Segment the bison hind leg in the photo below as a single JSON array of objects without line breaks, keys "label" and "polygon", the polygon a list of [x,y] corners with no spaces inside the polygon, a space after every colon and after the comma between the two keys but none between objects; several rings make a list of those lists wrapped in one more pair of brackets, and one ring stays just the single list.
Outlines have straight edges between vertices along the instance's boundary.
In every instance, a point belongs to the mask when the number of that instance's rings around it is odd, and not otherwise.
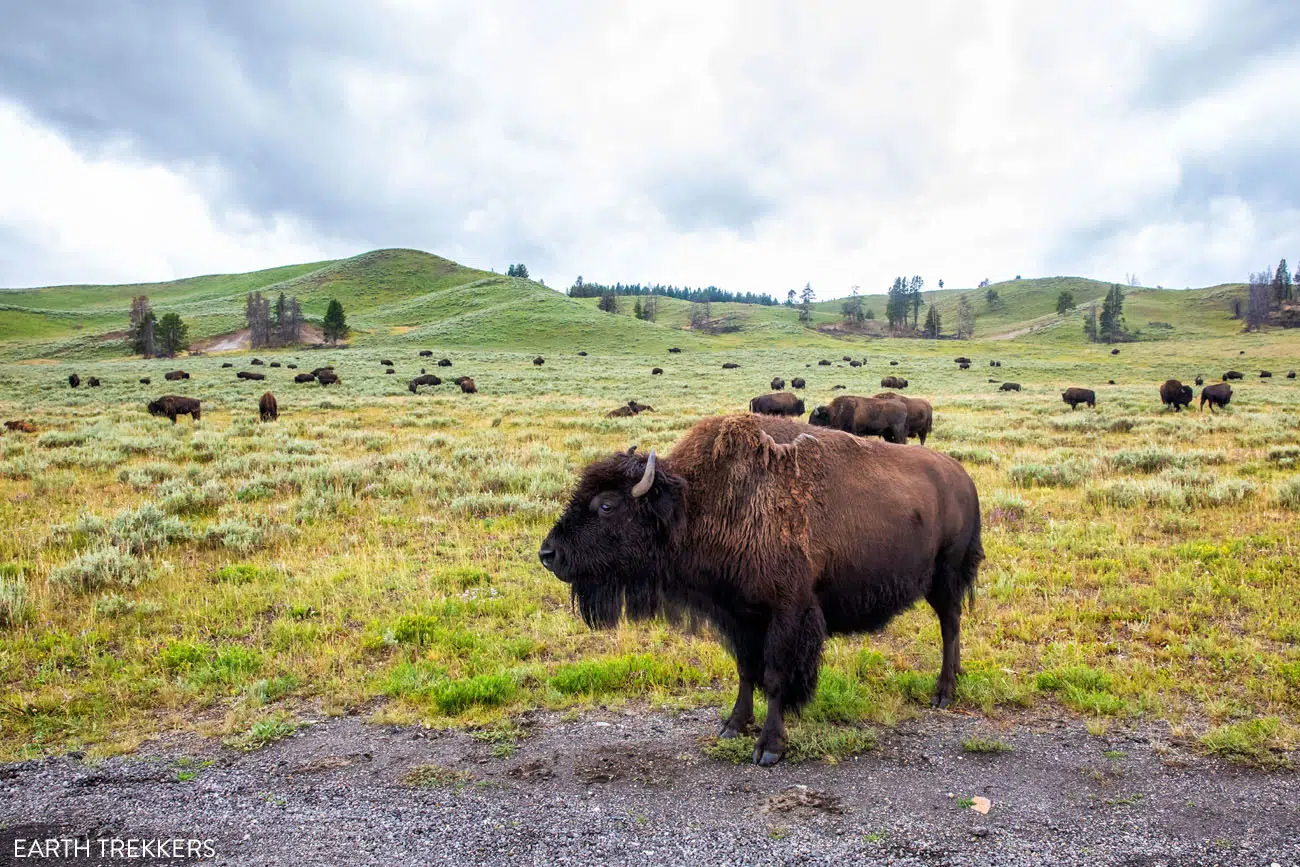
[{"label": "bison hind leg", "polygon": [[960,628],[963,600],[973,604],[975,582],[980,564],[984,556],[978,532],[960,552],[946,550],[940,554],[932,587],[927,599],[939,618],[943,647],[941,668],[932,702],[934,706],[944,708],[951,704],[955,694],[957,675],[964,673],[960,662]]}]

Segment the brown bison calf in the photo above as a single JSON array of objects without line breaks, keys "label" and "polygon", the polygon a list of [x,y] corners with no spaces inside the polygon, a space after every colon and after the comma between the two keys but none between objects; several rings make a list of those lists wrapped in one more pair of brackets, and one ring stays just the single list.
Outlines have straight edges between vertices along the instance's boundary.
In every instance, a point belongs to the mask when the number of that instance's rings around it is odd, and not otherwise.
[{"label": "brown bison calf", "polygon": [[801,416],[805,411],[805,405],[803,400],[788,392],[779,392],[752,398],[749,405],[750,412],[767,415],[784,416]]},{"label": "brown bison calf", "polygon": [[157,416],[165,416],[175,425],[178,415],[190,414],[193,421],[198,422],[201,416],[201,408],[199,400],[187,397],[172,395],[166,395],[148,404],[147,408],[150,414]]},{"label": "brown bison calf", "polygon": [[273,394],[268,391],[262,395],[259,401],[259,407],[260,421],[265,422],[276,421],[278,418],[278,407],[277,402]]},{"label": "brown bison calf", "polygon": [[460,387],[462,393],[469,394],[477,393],[476,385],[473,379],[467,376],[455,378],[454,382]]},{"label": "brown bison calf", "polygon": [[1222,409],[1227,407],[1232,395],[1232,387],[1225,382],[1221,382],[1204,387],[1201,391],[1199,409],[1203,410],[1208,401],[1212,415],[1216,406]]},{"label": "brown bison calf", "polygon": [[910,398],[891,392],[882,392],[875,395],[876,399],[900,401],[907,409],[907,438],[916,437],[923,446],[932,429],[933,412],[931,404],[927,400],[919,398]]},{"label": "brown bison calf", "polygon": [[778,762],[786,749],[784,714],[804,706],[815,694],[824,643],[829,636],[880,631],[897,615],[924,598],[940,618],[943,658],[932,703],[942,707],[952,702],[960,666],[959,636],[963,601],[972,594],[982,558],[979,499],[973,481],[956,460],[934,451],[872,442],[786,419],[748,414],[704,419],[687,432],[666,458],[636,456],[633,448],[587,466],[561,517],[538,549],[541,564],[568,585],[581,616],[592,629],[616,627],[624,614],[637,621],[665,614],[677,621],[703,619],[712,624],[735,659],[739,682],[737,700],[719,735],[733,739],[754,724],[753,693],[756,686],[767,696],[767,716],[753,753],[753,762],[766,766]]},{"label": "brown bison calf", "polygon": [[1088,389],[1072,387],[1061,393],[1063,401],[1070,405],[1073,411],[1081,402],[1091,408],[1095,408],[1096,400],[1095,391]]},{"label": "brown bison calf", "polygon": [[628,403],[620,407],[605,414],[607,418],[631,417],[643,412],[649,412],[653,411],[653,407],[648,405],[639,404],[634,400],[629,400]]},{"label": "brown bison calf", "polygon": [[36,433],[36,427],[29,421],[22,419],[18,420],[5,421],[4,426],[7,430],[24,433]]},{"label": "brown bison calf", "polygon": [[1169,379],[1160,388],[1160,394],[1163,405],[1167,408],[1171,407],[1177,412],[1190,405],[1194,398],[1194,393],[1191,386],[1186,386],[1176,379]]},{"label": "brown bison calf", "polygon": [[906,444],[908,425],[908,409],[901,401],[845,395],[837,397],[827,406],[819,406],[810,414],[809,423],[815,426],[829,427],[862,437],[880,436],[887,441],[899,445]]}]

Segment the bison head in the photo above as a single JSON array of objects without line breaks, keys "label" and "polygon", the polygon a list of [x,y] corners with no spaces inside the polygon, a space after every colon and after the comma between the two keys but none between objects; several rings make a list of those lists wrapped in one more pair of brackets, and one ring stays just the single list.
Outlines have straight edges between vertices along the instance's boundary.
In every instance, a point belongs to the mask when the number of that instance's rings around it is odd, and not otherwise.
[{"label": "bison head", "polygon": [[150,401],[147,407],[149,413],[153,415],[163,415],[166,411],[162,399]]},{"label": "bison head", "polygon": [[812,412],[809,417],[809,424],[820,426],[830,426],[830,414],[829,407],[825,406],[818,406]]},{"label": "bison head", "polygon": [[634,454],[635,447],[587,466],[570,501],[538,551],[542,565],[571,587],[572,595],[585,622],[594,629],[616,626],[625,608],[630,619],[652,617],[663,608],[661,565],[674,524],[683,517],[684,480],[658,466],[653,450],[645,460]]}]

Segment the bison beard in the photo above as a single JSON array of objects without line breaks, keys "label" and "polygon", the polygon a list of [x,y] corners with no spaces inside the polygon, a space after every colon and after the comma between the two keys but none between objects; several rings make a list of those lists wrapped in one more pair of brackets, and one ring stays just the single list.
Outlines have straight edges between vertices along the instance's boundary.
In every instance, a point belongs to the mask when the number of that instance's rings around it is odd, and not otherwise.
[{"label": "bison beard", "polygon": [[768,766],[779,760],[785,748],[783,714],[807,703],[815,692],[823,644],[828,635],[877,631],[918,599],[925,598],[940,617],[944,659],[933,702],[943,707],[952,700],[959,663],[959,630],[962,601],[971,593],[983,553],[980,541],[978,496],[968,475],[955,461],[939,453],[864,440],[782,418],[742,415],[705,419],[686,434],[666,459],[642,458],[630,450],[587,466],[570,502],[538,551],[544,566],[569,584],[578,612],[593,629],[615,626],[624,614],[633,620],[663,614],[677,622],[700,617],[711,622],[736,660],[739,678],[737,702],[720,735],[733,738],[753,724],[753,690],[760,687],[768,698],[768,716],[754,751],[754,762]]}]

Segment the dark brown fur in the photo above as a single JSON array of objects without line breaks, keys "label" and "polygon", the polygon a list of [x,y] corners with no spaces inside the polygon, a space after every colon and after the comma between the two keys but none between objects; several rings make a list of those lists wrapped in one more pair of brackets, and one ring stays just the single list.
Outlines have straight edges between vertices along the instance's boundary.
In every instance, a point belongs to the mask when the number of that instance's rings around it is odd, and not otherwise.
[{"label": "dark brown fur", "polygon": [[269,422],[278,420],[278,404],[273,394],[268,391],[262,395],[259,401],[259,414],[261,422]]},{"label": "dark brown fur", "polygon": [[258,358],[252,358],[250,364],[257,366],[264,366],[265,362]]},{"label": "dark brown fur", "polygon": [[4,426],[7,430],[24,433],[35,433],[37,429],[30,421],[21,419],[17,420],[4,421]]},{"label": "dark brown fur", "polygon": [[1245,377],[1240,371],[1230,370],[1223,374],[1222,378],[1224,381],[1235,380],[1241,380]]},{"label": "dark brown fur", "polygon": [[845,395],[835,398],[828,406],[817,407],[810,416],[809,421],[812,425],[832,428],[863,437],[879,436],[889,442],[902,445],[906,443],[908,426],[908,408],[900,401]]},{"label": "dark brown fur", "polygon": [[642,412],[649,412],[653,411],[653,407],[648,405],[640,404],[634,400],[630,400],[628,403],[621,407],[606,413],[606,418],[632,417]]},{"label": "dark brown fur", "polygon": [[317,381],[323,386],[340,383],[341,380],[331,368],[321,370],[316,376]]},{"label": "dark brown fur", "polygon": [[1194,393],[1191,386],[1186,386],[1176,379],[1169,379],[1159,388],[1163,406],[1174,408],[1176,412],[1190,405],[1194,398]]},{"label": "dark brown fur", "polygon": [[740,364],[734,363],[729,362],[722,365],[722,369],[727,369],[727,370],[739,368]]},{"label": "dark brown fur", "polygon": [[173,395],[166,395],[148,404],[147,408],[151,415],[168,417],[174,425],[178,416],[189,414],[194,422],[199,422],[201,415],[201,407],[199,399]]},{"label": "dark brown fur", "polygon": [[754,761],[766,765],[778,761],[785,749],[784,714],[804,706],[815,693],[824,641],[831,635],[878,631],[919,599],[926,599],[940,618],[944,654],[933,702],[943,707],[952,700],[960,664],[959,632],[963,600],[972,594],[982,555],[978,494],[971,479],[955,460],[936,452],[869,441],[790,420],[750,414],[703,419],[658,464],[648,491],[638,498],[632,490],[646,471],[646,458],[628,451],[587,466],[570,502],[538,552],[544,565],[569,585],[583,619],[594,628],[615,626],[623,614],[637,620],[663,614],[709,620],[737,661],[739,694],[720,736],[735,737],[753,724],[753,689],[761,688],[769,701],[767,719],[754,750]]},{"label": "dark brown fur", "polygon": [[1014,391],[1018,392],[1021,391],[1021,387],[1019,383],[1011,382],[1004,382],[1000,387],[1000,391]]},{"label": "dark brown fur", "polygon": [[774,377],[770,384],[770,388],[774,391],[779,391],[784,389],[785,385],[785,381],[779,377]]},{"label": "dark brown fur", "polygon": [[658,367],[654,367],[651,371],[651,375],[661,375],[664,373],[663,369]]},{"label": "dark brown fur", "polygon": [[476,385],[473,379],[467,376],[456,378],[455,382],[460,388],[462,393],[469,394],[477,393]]},{"label": "dark brown fur", "polygon": [[778,416],[801,416],[805,411],[805,405],[803,400],[788,392],[779,392],[760,396],[751,399],[749,406],[750,412]]},{"label": "dark brown fur", "polygon": [[901,377],[891,375],[882,378],[880,384],[882,388],[891,389],[904,389],[908,387],[908,381]]},{"label": "dark brown fur", "polygon": [[431,357],[433,354],[431,350],[422,350],[418,353],[420,357]]},{"label": "dark brown fur", "polygon": [[1062,394],[1063,401],[1069,404],[1073,411],[1079,403],[1084,403],[1091,408],[1095,408],[1096,400],[1095,391],[1077,387],[1071,387],[1066,389]]},{"label": "dark brown fur", "polygon": [[791,387],[794,389],[805,389],[805,383],[804,379],[796,377],[791,382]]},{"label": "dark brown fur", "polygon": [[451,360],[447,358],[442,358],[437,362],[437,366],[442,367],[450,367],[454,365]]},{"label": "dark brown fur", "polygon": [[892,392],[882,392],[875,395],[877,399],[901,401],[907,409],[907,437],[918,437],[920,444],[924,445],[927,438],[932,431],[933,419],[933,412],[931,404],[926,399],[906,397]]},{"label": "dark brown fur", "polygon": [[187,380],[191,377],[187,372],[179,370],[171,371],[164,374],[164,380],[171,381]]},{"label": "dark brown fur", "polygon": [[958,364],[970,364],[972,360],[968,357],[960,356],[956,358],[955,357],[954,362]]},{"label": "dark brown fur", "polygon": [[533,364],[539,366],[543,365],[546,362],[542,356],[538,356],[533,359]]},{"label": "dark brown fur", "polygon": [[144,377],[139,379],[139,383],[147,385],[151,383],[151,377]]},{"label": "dark brown fur", "polygon": [[245,380],[260,381],[265,379],[265,374],[248,371],[237,371],[236,377]]},{"label": "dark brown fur", "polygon": [[1216,406],[1222,409],[1226,407],[1230,401],[1232,394],[1231,386],[1224,382],[1205,386],[1201,391],[1199,409],[1203,410],[1208,401],[1212,414]]},{"label": "dark brown fur", "polygon": [[408,382],[408,388],[412,394],[418,393],[417,390],[420,386],[439,386],[443,381],[435,375],[429,374],[423,374],[414,378]]},{"label": "dark brown fur", "polygon": [[300,373],[295,375],[294,380],[295,383],[301,383],[314,382],[316,377],[309,373]]}]

